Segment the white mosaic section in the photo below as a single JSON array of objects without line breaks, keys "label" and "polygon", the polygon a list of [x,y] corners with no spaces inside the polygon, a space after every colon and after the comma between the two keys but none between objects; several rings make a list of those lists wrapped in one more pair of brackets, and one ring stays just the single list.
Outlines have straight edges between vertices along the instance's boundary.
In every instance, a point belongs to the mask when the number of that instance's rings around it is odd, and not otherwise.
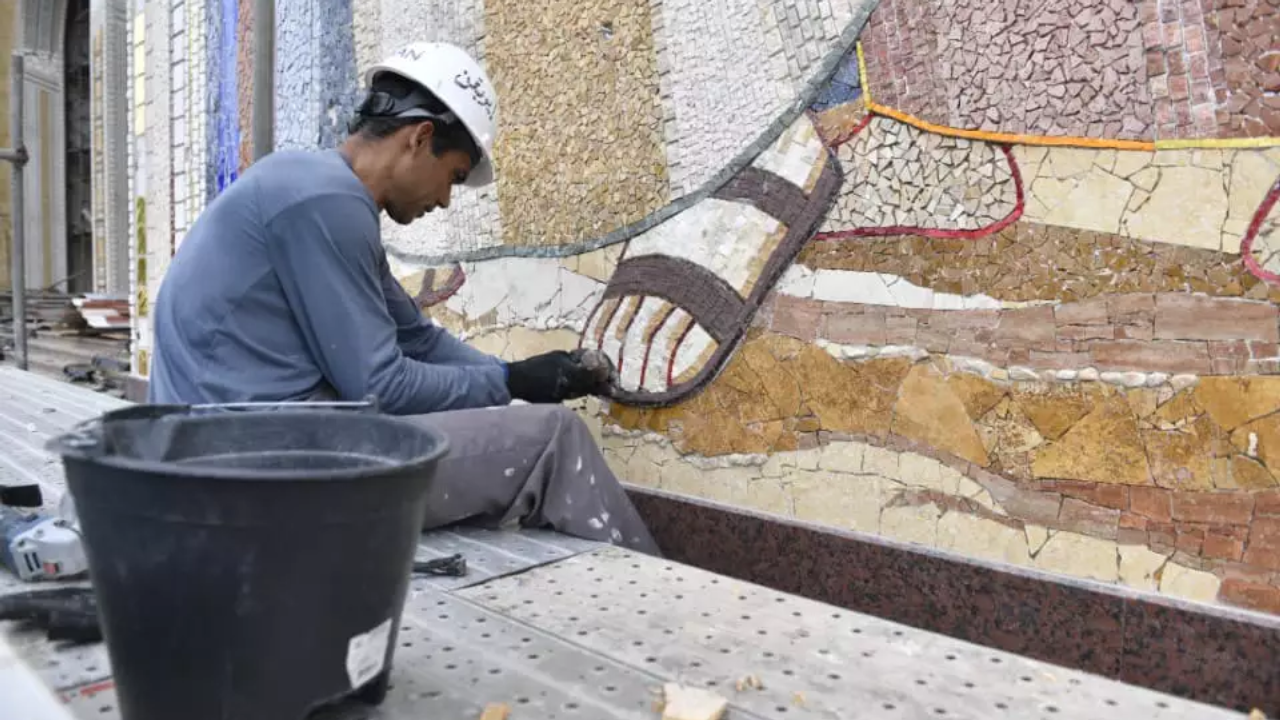
[{"label": "white mosaic section", "polygon": [[[353,8],[358,19],[355,24],[357,61],[363,70],[371,63],[411,41],[444,41],[460,45],[484,63],[484,4],[477,0],[358,0]],[[407,256],[457,253],[502,245],[502,234],[496,188],[495,184],[482,190],[456,188],[450,208],[438,210],[408,226],[401,226],[383,216],[383,241],[392,253]],[[366,9],[376,5],[377,25],[372,27],[371,17],[360,17]],[[501,123],[501,98],[499,98],[499,123]]]},{"label": "white mosaic section", "polygon": [[[140,166],[137,173],[140,187],[136,188],[137,195],[144,198],[146,210],[145,227],[147,251],[145,256],[147,299],[153,304],[160,287],[171,256],[173,239],[174,206],[171,188],[172,157],[174,153],[171,78],[171,42],[173,7],[167,2],[144,2],[145,22],[145,36],[143,40],[145,83],[144,107],[140,113],[142,130],[138,134]],[[152,348],[150,317],[135,320],[138,349],[150,355]]]},{"label": "white mosaic section", "polygon": [[723,278],[736,289],[744,288],[758,270],[761,249],[780,226],[778,221],[753,207],[739,203],[710,198],[699,203],[667,222],[632,239],[626,257],[659,254],[681,258],[705,267]]},{"label": "white mosaic section", "polygon": [[816,270],[800,265],[791,265],[784,274],[776,289],[777,294],[822,301],[933,310],[1001,309],[1025,306],[1029,303],[1006,303],[985,294],[963,295],[939,292],[913,284],[900,276],[870,272],[822,269]]},{"label": "white mosaic section", "polygon": [[665,117],[665,134],[673,198],[697,189],[754,140],[803,90],[820,60],[830,52],[862,2],[844,0],[653,0],[653,23]]},{"label": "white mosaic section", "polygon": [[588,315],[604,290],[604,283],[568,270],[558,260],[537,258],[499,258],[494,260],[462,264],[467,279],[458,292],[445,302],[446,308],[473,322],[490,315],[494,324],[501,327],[520,326],[537,329],[566,329],[582,332]]},{"label": "white mosaic section", "polygon": [[803,115],[753,162],[754,166],[780,176],[799,187],[807,190],[815,167],[826,152],[816,128],[808,118]]},{"label": "white mosaic section", "polygon": [[208,132],[209,113],[207,109],[208,87],[208,68],[206,47],[208,32],[205,0],[186,0],[186,41],[185,52],[187,72],[185,106],[187,117],[187,147],[185,167],[186,181],[185,185],[186,227],[181,230],[176,239],[176,244],[180,244],[186,231],[204,208],[209,195],[208,180],[209,149]]},{"label": "white mosaic section", "polygon": [[1007,155],[995,144],[931,134],[889,118],[876,117],[856,136],[838,148],[837,155],[846,173],[840,198],[825,220],[821,231],[839,232],[866,228],[893,227],[969,230],[987,227],[1008,217],[1017,208],[1017,187]]}]

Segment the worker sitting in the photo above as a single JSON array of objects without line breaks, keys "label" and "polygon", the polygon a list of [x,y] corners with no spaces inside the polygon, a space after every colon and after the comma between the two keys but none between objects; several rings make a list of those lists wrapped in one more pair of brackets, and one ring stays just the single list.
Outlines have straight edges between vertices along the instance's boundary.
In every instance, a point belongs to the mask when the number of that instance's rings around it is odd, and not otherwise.
[{"label": "worker sitting", "polygon": [[465,520],[544,527],[656,554],[656,545],[581,419],[560,402],[606,392],[599,377],[567,352],[552,352],[509,363],[471,348],[422,316],[415,302],[391,274],[380,236],[380,212],[404,226],[437,208],[448,208],[454,185],[481,187],[493,182],[492,150],[496,131],[496,95],[487,74],[468,53],[445,43],[420,43],[407,46],[368,72],[369,92],[357,110],[348,140],[335,151],[278,151],[257,162],[203,211],[176,252],[154,304],[154,350],[149,388],[149,402],[193,404],[262,401],[359,400],[373,394],[384,411],[439,430],[448,438],[449,451],[440,464],[424,527],[431,528]]}]

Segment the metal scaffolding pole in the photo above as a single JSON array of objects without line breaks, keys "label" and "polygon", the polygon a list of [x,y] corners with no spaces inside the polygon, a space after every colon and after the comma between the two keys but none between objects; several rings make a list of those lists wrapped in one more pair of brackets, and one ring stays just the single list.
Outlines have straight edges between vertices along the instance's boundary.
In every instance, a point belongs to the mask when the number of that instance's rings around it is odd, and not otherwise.
[{"label": "metal scaffolding pole", "polygon": [[253,155],[255,162],[271,152],[274,145],[274,120],[275,26],[275,0],[256,0],[253,4],[254,19],[253,36],[253,57],[254,61],[253,82],[252,135]]},{"label": "metal scaffolding pole", "polygon": [[13,53],[11,69],[10,129],[12,149],[0,149],[0,159],[11,164],[12,229],[10,254],[14,344],[17,366],[26,371],[28,364],[26,325],[26,294],[24,219],[24,167],[28,159],[23,137],[24,111],[24,57],[18,53]]}]

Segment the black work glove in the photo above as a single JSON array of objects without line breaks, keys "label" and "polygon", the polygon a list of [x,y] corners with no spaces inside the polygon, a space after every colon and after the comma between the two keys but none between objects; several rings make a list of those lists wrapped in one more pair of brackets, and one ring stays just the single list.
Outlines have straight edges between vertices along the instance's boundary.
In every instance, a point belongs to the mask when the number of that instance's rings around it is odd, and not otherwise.
[{"label": "black work glove", "polygon": [[507,386],[512,397],[532,403],[553,404],[592,395],[607,395],[611,389],[612,365],[602,354],[589,355],[592,351],[576,350],[572,352],[554,351],[508,364]]},{"label": "black work glove", "polygon": [[103,638],[99,623],[96,600],[91,587],[63,587],[49,590],[31,591],[0,597],[0,620],[16,620],[28,623],[44,631],[51,641],[69,640],[78,643],[100,642]]}]

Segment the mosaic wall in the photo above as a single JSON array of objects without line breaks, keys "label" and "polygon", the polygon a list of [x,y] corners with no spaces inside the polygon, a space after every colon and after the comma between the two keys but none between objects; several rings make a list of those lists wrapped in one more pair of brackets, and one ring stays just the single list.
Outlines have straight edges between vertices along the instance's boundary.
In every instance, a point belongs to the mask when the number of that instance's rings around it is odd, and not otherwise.
[{"label": "mosaic wall", "polygon": [[[499,183],[483,192],[460,191],[452,207],[408,228],[383,226],[396,273],[429,315],[483,349],[509,358],[578,345],[604,348],[617,363],[623,389],[614,401],[581,404],[613,465],[626,480],[966,554],[1209,601],[1280,613],[1280,126],[1277,122],[1276,4],[1257,0],[974,2],[919,0],[697,3],[680,0],[601,0],[572,6],[472,0],[284,0],[279,4],[277,134],[281,147],[330,147],[340,139],[364,69],[398,44],[423,38],[455,41],[481,56],[500,89]],[[204,198],[244,167],[246,2],[204,0],[209,35],[186,41],[207,64],[206,129],[164,145],[166,166],[205,169]],[[148,178],[146,239],[180,237],[180,224],[150,219],[170,202]],[[148,97],[179,81],[167,75],[146,78]]]}]

